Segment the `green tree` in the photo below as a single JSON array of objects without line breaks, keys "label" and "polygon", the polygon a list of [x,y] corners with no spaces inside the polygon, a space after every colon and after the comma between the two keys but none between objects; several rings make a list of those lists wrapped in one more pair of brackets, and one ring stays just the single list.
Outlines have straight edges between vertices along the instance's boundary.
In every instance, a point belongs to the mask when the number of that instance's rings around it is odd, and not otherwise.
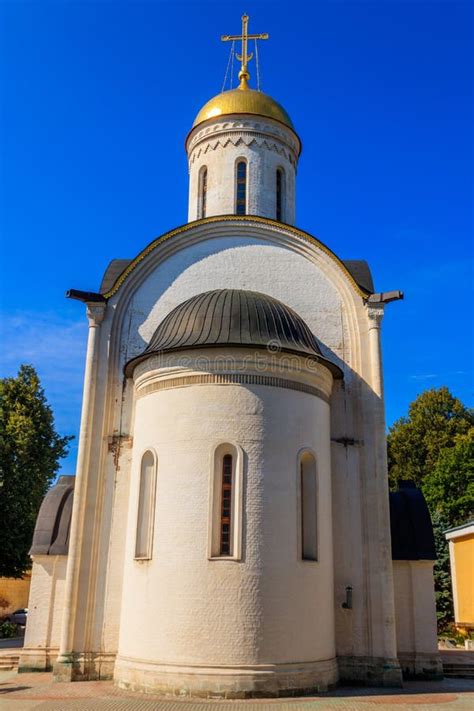
[{"label": "green tree", "polygon": [[441,515],[437,510],[431,516],[432,520],[437,559],[434,566],[435,595],[438,626],[438,631],[442,631],[454,620],[454,607],[453,603],[449,547],[445,537],[445,531],[450,527],[447,521]]},{"label": "green tree", "polygon": [[441,631],[453,620],[454,615],[448,542],[445,537],[445,531],[463,523],[473,516],[474,510],[474,426],[466,434],[456,436],[453,446],[441,450],[434,468],[424,478],[422,489],[431,514],[435,538],[437,557],[434,572],[438,624]]},{"label": "green tree", "polygon": [[466,434],[474,424],[473,413],[466,408],[460,400],[452,395],[447,387],[424,391],[410,404],[408,415],[397,420],[389,430],[387,441],[390,481],[393,486],[399,479],[411,479],[420,487],[426,475],[432,472],[443,449],[453,447],[457,436]]},{"label": "green tree", "polygon": [[456,526],[466,521],[474,513],[474,426],[464,435],[459,435],[455,437],[454,445],[441,450],[436,463],[431,471],[426,474],[423,483],[423,493],[432,514],[436,512],[451,526]]},{"label": "green tree", "polygon": [[448,544],[445,538],[445,531],[463,523],[474,514],[474,415],[445,387],[424,391],[410,406],[408,416],[400,419],[391,427],[387,438],[390,482],[393,487],[399,479],[412,479],[422,490],[429,508],[433,525],[437,557],[434,570],[438,623],[440,631],[453,619],[453,606]]},{"label": "green tree", "polygon": [[30,565],[29,553],[37,514],[42,501],[59,468],[59,460],[67,454],[70,436],[62,437],[55,430],[53,413],[47,402],[36,371],[31,365],[21,365],[17,377],[0,379],[0,572],[0,576],[19,578]]}]

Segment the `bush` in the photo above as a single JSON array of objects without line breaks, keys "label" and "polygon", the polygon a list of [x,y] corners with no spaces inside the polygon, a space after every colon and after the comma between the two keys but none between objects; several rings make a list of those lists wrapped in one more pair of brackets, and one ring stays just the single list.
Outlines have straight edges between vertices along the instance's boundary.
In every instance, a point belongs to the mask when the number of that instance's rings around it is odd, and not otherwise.
[{"label": "bush", "polygon": [[0,638],[6,639],[7,638],[14,638],[17,634],[17,625],[13,623],[7,621],[0,624]]}]

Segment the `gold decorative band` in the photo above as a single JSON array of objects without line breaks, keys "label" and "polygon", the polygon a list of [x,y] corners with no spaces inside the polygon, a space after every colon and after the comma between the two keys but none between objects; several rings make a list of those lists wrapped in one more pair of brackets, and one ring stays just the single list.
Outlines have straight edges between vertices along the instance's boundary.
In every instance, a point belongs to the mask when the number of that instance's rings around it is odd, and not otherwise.
[{"label": "gold decorative band", "polygon": [[202,374],[183,376],[156,381],[142,387],[137,390],[137,397],[142,397],[151,393],[163,390],[194,385],[202,385],[213,384],[218,385],[225,384],[260,385],[294,390],[313,395],[329,403],[329,397],[321,390],[315,387],[296,381],[270,376],[251,374],[219,374],[207,373]]}]

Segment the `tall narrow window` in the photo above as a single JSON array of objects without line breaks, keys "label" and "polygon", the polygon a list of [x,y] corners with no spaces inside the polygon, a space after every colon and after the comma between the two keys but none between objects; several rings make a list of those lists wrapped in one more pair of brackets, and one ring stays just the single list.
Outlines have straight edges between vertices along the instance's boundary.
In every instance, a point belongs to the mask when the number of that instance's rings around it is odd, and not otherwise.
[{"label": "tall narrow window", "polygon": [[244,161],[238,161],[236,169],[236,215],[246,215],[247,191],[247,163]]},{"label": "tall narrow window", "polygon": [[198,208],[197,215],[199,220],[206,217],[207,197],[207,167],[203,166],[200,170],[199,174],[198,197]]},{"label": "tall narrow window", "polygon": [[300,462],[301,509],[301,551],[303,560],[317,560],[317,494],[316,463],[313,455],[306,451],[302,456]]},{"label": "tall narrow window", "polygon": [[220,555],[231,555],[231,549],[232,504],[233,464],[232,457],[229,453],[223,457],[222,464],[222,479],[221,502],[220,542]]},{"label": "tall narrow window", "polygon": [[155,484],[155,457],[151,451],[147,451],[142,457],[140,475],[139,494],[135,554],[135,558],[144,559],[151,559],[152,549],[154,506]]},{"label": "tall narrow window", "polygon": [[276,221],[283,221],[283,203],[284,181],[284,173],[282,169],[278,168],[276,172]]},{"label": "tall narrow window", "polygon": [[209,536],[208,555],[210,560],[240,560],[242,553],[242,539],[243,535],[242,524],[243,498],[243,470],[244,454],[240,446],[227,443],[217,445],[213,454],[213,469],[211,474]]}]

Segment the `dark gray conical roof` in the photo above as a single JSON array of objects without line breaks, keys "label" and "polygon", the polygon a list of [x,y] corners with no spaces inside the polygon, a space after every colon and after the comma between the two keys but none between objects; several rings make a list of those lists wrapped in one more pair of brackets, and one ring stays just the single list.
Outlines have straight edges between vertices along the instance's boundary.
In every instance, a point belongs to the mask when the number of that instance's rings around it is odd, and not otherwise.
[{"label": "dark gray conical roof", "polygon": [[62,475],[51,489],[47,492],[39,510],[36,522],[30,555],[68,555],[68,549],[74,491],[75,477]]},{"label": "dark gray conical roof", "polygon": [[[194,348],[224,346],[256,347],[273,351],[286,351],[314,357],[324,361],[320,349],[314,336],[304,321],[295,311],[276,299],[264,294],[253,291],[233,289],[221,289],[203,293],[189,299],[172,310],[159,325],[145,351],[126,365],[126,374],[131,375],[135,366],[152,354]],[[339,369],[328,362],[335,371]]]}]

